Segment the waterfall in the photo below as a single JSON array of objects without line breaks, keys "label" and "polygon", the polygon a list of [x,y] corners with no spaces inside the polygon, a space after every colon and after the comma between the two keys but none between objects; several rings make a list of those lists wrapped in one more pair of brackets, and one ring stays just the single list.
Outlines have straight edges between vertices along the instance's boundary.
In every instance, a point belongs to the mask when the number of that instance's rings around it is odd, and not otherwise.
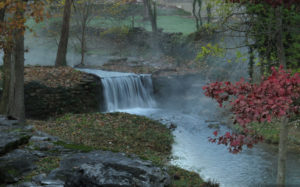
[{"label": "waterfall", "polygon": [[101,78],[101,84],[102,82],[104,100],[105,104],[106,112],[112,112],[124,109],[139,108],[151,108],[155,106],[155,102],[152,96],[153,90],[151,75],[147,74],[138,74],[128,73],[112,72],[93,69],[78,69],[81,71],[88,73],[93,74]]}]

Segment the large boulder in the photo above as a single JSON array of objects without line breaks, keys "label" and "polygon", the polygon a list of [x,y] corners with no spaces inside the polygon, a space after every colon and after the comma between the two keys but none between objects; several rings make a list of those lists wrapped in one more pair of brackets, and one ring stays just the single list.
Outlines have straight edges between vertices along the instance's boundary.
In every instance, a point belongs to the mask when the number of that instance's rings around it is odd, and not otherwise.
[{"label": "large boulder", "polygon": [[76,187],[83,186],[87,187],[108,186],[123,186],[162,187],[168,185],[170,181],[170,178],[168,174],[160,168],[152,165],[151,161],[144,161],[137,158],[128,158],[125,154],[102,151],[94,151],[89,153],[79,153],[67,156],[61,161],[60,168],[51,173],[50,176],[64,180],[66,187]]},{"label": "large boulder", "polygon": [[30,137],[30,135],[26,133],[22,132],[17,132],[19,131],[13,132],[1,132],[0,130],[0,155],[3,155],[8,152],[15,149],[19,146],[27,143]]},{"label": "large boulder", "polygon": [[31,136],[31,131],[28,127],[20,125],[17,124],[17,120],[10,120],[5,117],[1,116],[0,117],[0,156],[5,154],[12,150],[16,149],[19,146],[27,143]]},{"label": "large boulder", "polygon": [[21,146],[27,144],[29,140],[32,135],[32,130],[30,126],[18,125],[18,120],[10,120],[3,116],[0,116],[0,184],[17,182],[23,175],[25,173],[32,171],[35,167],[34,162],[37,158],[25,150],[17,149]]},{"label": "large boulder", "polygon": [[23,175],[35,169],[36,168],[35,163],[36,160],[37,162],[37,158],[29,152],[30,151],[19,149],[17,149],[1,157],[0,158],[0,184],[4,184],[18,182]]}]

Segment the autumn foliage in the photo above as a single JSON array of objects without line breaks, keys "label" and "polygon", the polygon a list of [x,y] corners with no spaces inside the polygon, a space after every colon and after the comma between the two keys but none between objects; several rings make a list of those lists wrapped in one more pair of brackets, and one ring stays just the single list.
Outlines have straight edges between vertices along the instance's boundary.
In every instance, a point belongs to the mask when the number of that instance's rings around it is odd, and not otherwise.
[{"label": "autumn foliage", "polygon": [[[34,18],[36,22],[42,21],[43,20],[44,12],[44,2],[39,0],[28,1],[16,0],[4,0],[0,2],[0,11],[4,11],[6,16],[6,18],[2,20],[0,20],[0,34],[1,38],[0,43],[0,49],[7,48],[11,45],[11,43],[13,35],[12,33],[16,30],[22,30],[24,35],[24,33],[26,28],[27,28],[25,24],[27,18],[30,17]],[[20,15],[15,13],[18,12],[23,12],[24,15]]]},{"label": "autumn foliage", "polygon": [[211,142],[216,142],[219,144],[223,144],[229,147],[229,152],[237,153],[242,150],[243,145],[250,147],[257,142],[262,140],[262,136],[254,135],[248,127],[249,122],[263,122],[267,121],[269,122],[273,119],[278,119],[284,116],[289,118],[294,114],[298,114],[300,106],[296,101],[300,99],[300,74],[298,73],[292,75],[290,71],[285,71],[281,66],[277,71],[273,66],[271,75],[263,80],[260,84],[252,84],[243,80],[243,79],[234,84],[229,82],[215,82],[203,87],[205,91],[205,95],[214,99],[219,103],[221,108],[224,102],[228,101],[232,111],[235,116],[235,122],[241,126],[243,130],[241,134],[227,132],[225,135],[218,137],[218,131],[214,132],[215,137],[210,139]]},{"label": "autumn foliage", "polygon": [[296,4],[300,4],[300,0],[227,0],[227,2],[238,3],[252,3],[256,4],[265,3],[270,5],[274,7],[282,6],[283,5],[287,7],[289,7],[294,4],[294,5]]}]

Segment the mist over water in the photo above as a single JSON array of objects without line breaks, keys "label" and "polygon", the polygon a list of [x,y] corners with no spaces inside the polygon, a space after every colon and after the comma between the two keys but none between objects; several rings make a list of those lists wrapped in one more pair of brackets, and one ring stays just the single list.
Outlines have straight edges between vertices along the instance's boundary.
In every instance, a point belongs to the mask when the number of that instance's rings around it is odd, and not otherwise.
[{"label": "mist over water", "polygon": [[[39,31],[31,33],[27,30],[25,37],[25,66],[54,66],[57,53],[58,43],[56,38],[52,36],[46,36],[42,33],[46,31]],[[67,65],[73,67],[80,64],[81,54],[75,49],[74,42],[76,42],[75,38],[70,38],[69,41],[67,56]],[[115,56],[107,55],[100,55],[94,54],[96,55],[85,55],[85,64],[88,66],[100,66],[102,65]],[[4,64],[3,63],[3,51],[0,51],[0,65]]]}]

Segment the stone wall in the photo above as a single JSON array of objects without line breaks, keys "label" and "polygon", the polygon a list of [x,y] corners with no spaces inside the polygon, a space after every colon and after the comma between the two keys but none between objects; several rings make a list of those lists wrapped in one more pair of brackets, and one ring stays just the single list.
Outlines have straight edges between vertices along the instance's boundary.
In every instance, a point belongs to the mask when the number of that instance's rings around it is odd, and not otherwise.
[{"label": "stone wall", "polygon": [[67,113],[79,113],[96,112],[100,111],[100,107],[103,100],[101,96],[102,96],[102,92],[101,81],[98,77],[91,75],[86,74],[86,76],[77,83],[71,87],[57,86],[59,87],[50,87],[40,82],[36,81],[25,82],[25,108],[26,118],[37,119],[45,119],[59,115]]}]

